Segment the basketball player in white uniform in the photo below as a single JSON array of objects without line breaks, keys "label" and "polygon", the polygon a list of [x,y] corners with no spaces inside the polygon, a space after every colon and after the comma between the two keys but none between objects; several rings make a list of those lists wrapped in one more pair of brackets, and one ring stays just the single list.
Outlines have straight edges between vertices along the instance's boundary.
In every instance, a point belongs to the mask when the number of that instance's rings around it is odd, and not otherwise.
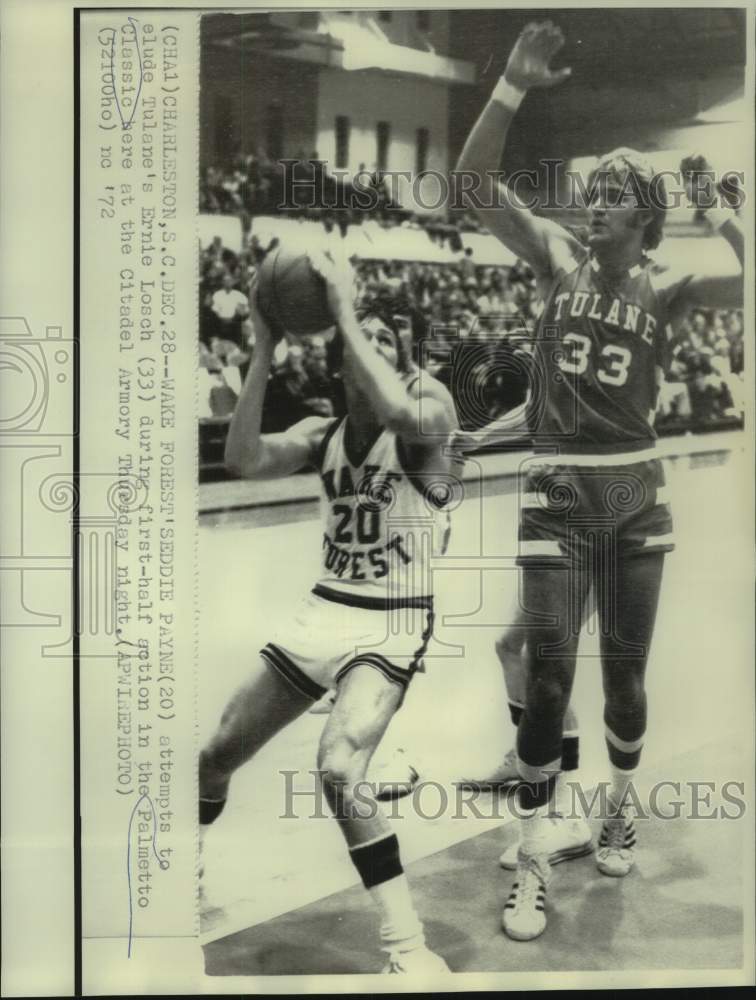
[{"label": "basketball player in white uniform", "polygon": [[228,433],[225,462],[245,478],[283,477],[309,466],[319,470],[323,489],[322,569],[313,589],[292,612],[289,628],[266,643],[248,678],[226,707],[218,728],[200,755],[200,831],[218,816],[225,803],[232,774],[280,730],[303,713],[331,687],[337,688],[336,703],[325,724],[316,758],[324,793],[346,840],[351,859],[381,913],[380,946],[388,956],[384,972],[428,974],[447,970],[444,960],[428,949],[400,861],[398,841],[364,781],[368,764],[415,671],[422,670],[423,656],[432,632],[433,612],[430,560],[446,543],[450,522],[443,508],[454,485],[445,443],[456,424],[451,396],[438,382],[406,377],[410,364],[390,312],[379,310],[357,317],[352,303],[353,285],[350,272],[323,255],[313,262],[326,280],[330,306],[343,338],[347,415],[343,420],[308,417],[281,434],[260,434],[264,395],[275,341],[251,300],[257,347]]}]

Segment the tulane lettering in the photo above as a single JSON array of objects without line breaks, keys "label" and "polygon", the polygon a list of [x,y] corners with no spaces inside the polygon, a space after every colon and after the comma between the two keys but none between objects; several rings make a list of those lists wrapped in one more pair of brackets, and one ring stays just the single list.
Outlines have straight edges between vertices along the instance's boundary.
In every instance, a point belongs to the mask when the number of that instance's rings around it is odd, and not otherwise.
[{"label": "tulane lettering", "polygon": [[630,333],[639,334],[643,340],[649,344],[653,344],[653,333],[656,328],[656,319],[640,306],[617,297],[607,298],[598,293],[590,293],[582,290],[558,293],[554,298],[553,319],[557,322],[584,317]]}]

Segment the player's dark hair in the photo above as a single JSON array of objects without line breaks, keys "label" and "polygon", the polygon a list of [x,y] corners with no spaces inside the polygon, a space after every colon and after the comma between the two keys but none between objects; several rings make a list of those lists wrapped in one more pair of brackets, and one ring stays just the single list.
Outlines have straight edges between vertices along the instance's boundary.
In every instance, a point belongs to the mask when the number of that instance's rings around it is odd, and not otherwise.
[{"label": "player's dark hair", "polygon": [[406,296],[394,294],[381,290],[374,295],[363,299],[358,305],[356,310],[358,319],[361,323],[371,318],[376,318],[394,334],[397,352],[397,370],[404,375],[412,371],[411,340],[411,310]]},{"label": "player's dark hair", "polygon": [[614,150],[601,157],[588,178],[588,190],[592,189],[596,179],[611,177],[616,180],[626,189],[638,195],[641,207],[651,211],[653,217],[646,225],[643,236],[643,250],[652,250],[658,247],[663,237],[663,229],[668,201],[666,189],[662,175],[655,172],[650,162],[639,151],[623,147]]}]

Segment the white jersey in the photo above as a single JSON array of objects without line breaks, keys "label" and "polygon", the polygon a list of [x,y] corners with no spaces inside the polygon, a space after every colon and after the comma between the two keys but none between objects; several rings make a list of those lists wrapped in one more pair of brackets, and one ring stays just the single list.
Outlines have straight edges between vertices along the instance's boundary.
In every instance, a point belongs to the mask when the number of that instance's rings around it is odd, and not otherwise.
[{"label": "white jersey", "polygon": [[363,606],[378,606],[387,600],[404,602],[432,597],[430,558],[445,551],[450,529],[450,517],[441,504],[449,497],[449,476],[441,473],[427,490],[416,476],[404,469],[399,453],[397,435],[383,429],[364,455],[348,455],[345,445],[346,417],[330,425],[321,446],[319,468],[323,489],[322,505],[323,535],[321,574],[315,592],[327,591],[358,602]]}]

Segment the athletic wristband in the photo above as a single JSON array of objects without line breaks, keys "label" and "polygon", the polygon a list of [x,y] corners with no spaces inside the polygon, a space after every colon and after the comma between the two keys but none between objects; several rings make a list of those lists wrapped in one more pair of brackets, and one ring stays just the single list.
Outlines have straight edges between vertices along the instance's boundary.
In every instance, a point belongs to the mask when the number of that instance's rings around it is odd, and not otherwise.
[{"label": "athletic wristband", "polygon": [[737,219],[736,214],[732,208],[728,207],[719,207],[710,209],[705,212],[705,217],[714,232],[718,232],[728,221]]},{"label": "athletic wristband", "polygon": [[492,94],[491,100],[497,102],[512,111],[516,111],[525,95],[525,92],[513,86],[502,76],[499,80]]}]

